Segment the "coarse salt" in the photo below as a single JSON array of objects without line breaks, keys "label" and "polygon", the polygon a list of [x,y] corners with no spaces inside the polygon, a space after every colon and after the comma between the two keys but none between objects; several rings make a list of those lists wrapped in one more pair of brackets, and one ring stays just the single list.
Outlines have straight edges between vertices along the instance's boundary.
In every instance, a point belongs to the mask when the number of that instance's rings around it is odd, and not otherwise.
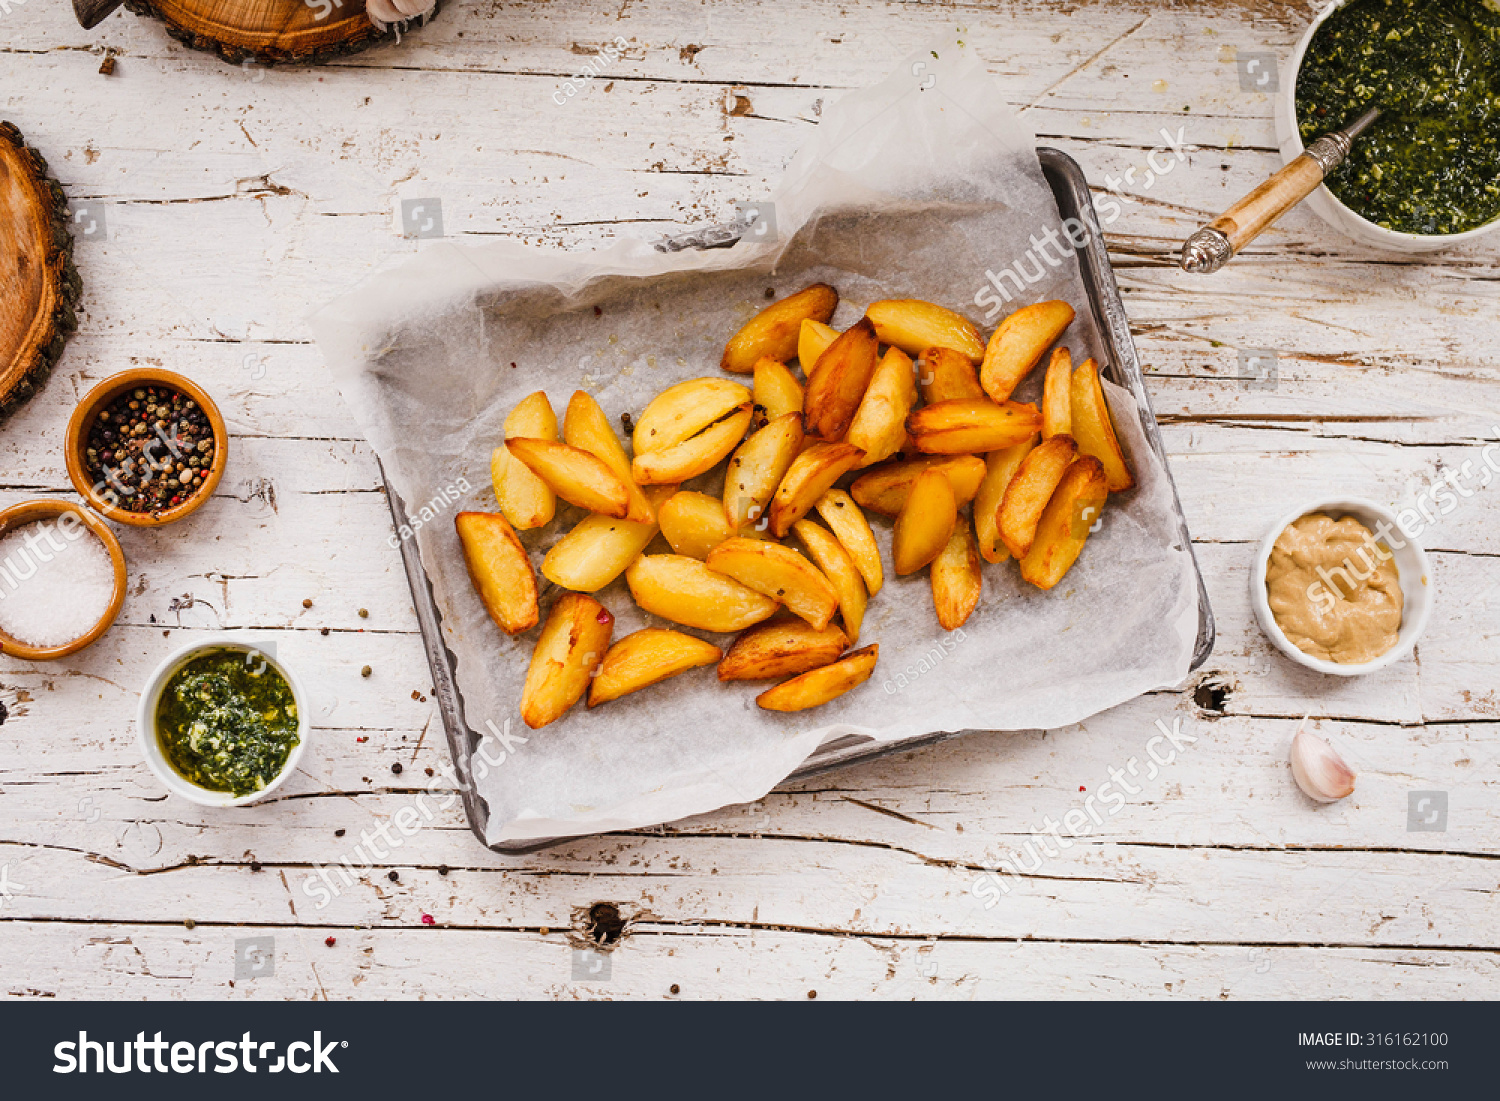
[{"label": "coarse salt", "polygon": [[114,567],[104,543],[69,512],[57,522],[38,521],[23,525],[0,539],[0,630],[18,641],[36,647],[59,647],[83,636],[97,624],[110,606],[115,583]]}]

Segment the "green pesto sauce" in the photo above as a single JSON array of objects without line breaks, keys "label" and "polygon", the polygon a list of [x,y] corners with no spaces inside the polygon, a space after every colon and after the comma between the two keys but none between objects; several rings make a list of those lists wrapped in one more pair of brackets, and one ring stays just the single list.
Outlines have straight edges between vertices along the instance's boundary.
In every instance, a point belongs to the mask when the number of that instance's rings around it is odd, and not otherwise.
[{"label": "green pesto sauce", "polygon": [[1449,235],[1478,228],[1500,217],[1500,3],[1495,0],[1356,0],[1331,16],[1314,36],[1302,65],[1296,91],[1300,132],[1305,143],[1351,123],[1370,106],[1380,106],[1384,114],[1355,144],[1351,156],[1325,181],[1331,192],[1355,212],[1386,229],[1422,235]]},{"label": "green pesto sauce", "polygon": [[284,676],[254,652],[224,649],[198,656],[179,669],[165,685],[157,710],[157,734],[164,753],[176,771],[199,787],[240,797],[263,789],[280,773],[297,741],[298,717],[293,693]]}]

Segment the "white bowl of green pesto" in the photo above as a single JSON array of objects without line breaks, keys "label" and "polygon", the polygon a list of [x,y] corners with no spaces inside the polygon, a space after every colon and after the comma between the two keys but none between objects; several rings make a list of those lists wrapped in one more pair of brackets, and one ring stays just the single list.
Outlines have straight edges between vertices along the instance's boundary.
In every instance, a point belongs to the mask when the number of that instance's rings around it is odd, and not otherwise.
[{"label": "white bowl of green pesto", "polygon": [[1448,249],[1500,231],[1500,0],[1337,0],[1320,13],[1301,40],[1281,81],[1275,119],[1282,155],[1289,164],[1318,136],[1344,127],[1371,106],[1380,105],[1384,115],[1356,143],[1348,160],[1307,201],[1316,214],[1360,243],[1391,251],[1411,253]]},{"label": "white bowl of green pesto", "polygon": [[150,768],[170,791],[200,805],[226,807],[247,805],[269,796],[296,768],[306,747],[309,728],[305,694],[292,672],[274,656],[273,646],[227,633],[194,641],[173,651],[153,673],[141,695],[138,714],[139,744]]}]

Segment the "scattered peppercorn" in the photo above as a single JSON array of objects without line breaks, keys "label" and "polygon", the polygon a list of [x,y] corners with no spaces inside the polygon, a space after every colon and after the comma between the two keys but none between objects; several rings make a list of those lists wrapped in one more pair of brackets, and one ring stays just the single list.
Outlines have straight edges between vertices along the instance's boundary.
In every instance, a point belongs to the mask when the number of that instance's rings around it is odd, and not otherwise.
[{"label": "scattered peppercorn", "polygon": [[196,922],[192,919],[186,919],[184,922],[184,926],[188,929],[194,929],[196,926]]},{"label": "scattered peppercorn", "polygon": [[396,762],[391,765],[391,771],[393,774],[400,775],[403,771],[403,767],[400,762]]},{"label": "scattered peppercorn", "polygon": [[313,605],[313,601],[310,599],[305,599],[301,602],[304,609],[310,609]]},{"label": "scattered peppercorn", "polygon": [[676,995],[680,993],[680,985],[673,983],[670,988],[670,994]]},{"label": "scattered peppercorn", "polygon": [[448,876],[450,869],[445,865],[440,865],[438,869],[438,874],[441,876]]},{"label": "scattered peppercorn", "polygon": [[817,998],[817,992],[814,990],[810,990],[807,995],[808,999],[813,1000]]},{"label": "scattered peppercorn", "polygon": [[325,626],[320,629],[320,634],[323,636],[328,636],[330,632],[330,628]]},{"label": "scattered peppercorn", "polygon": [[346,833],[346,829],[341,828],[334,831],[336,837],[343,837]]},{"label": "scattered peppercorn", "polygon": [[774,288],[767,287],[764,292],[764,296],[767,300],[776,298]]},{"label": "scattered peppercorn", "polygon": [[594,315],[597,317],[602,316],[602,310],[600,306],[596,305],[593,308]]},{"label": "scattered peppercorn", "polygon": [[250,870],[254,873],[255,872],[260,872],[262,869],[261,863],[253,861],[250,866]]},{"label": "scattered peppercorn", "polygon": [[325,946],[332,948],[337,944],[336,937],[330,935],[325,940]]},{"label": "scattered peppercorn", "polygon": [[399,872],[393,870],[388,873],[388,879],[392,882],[399,882]]},{"label": "scattered peppercorn", "polygon": [[424,769],[425,774],[430,777],[434,775],[434,768],[428,767]]},{"label": "scattered peppercorn", "polygon": [[110,503],[131,513],[158,515],[183,504],[204,487],[214,464],[216,445],[213,430],[203,409],[183,392],[162,384],[123,391],[97,414],[84,439],[84,467],[91,482]]},{"label": "scattered peppercorn", "polygon": [[364,678],[369,678],[372,674],[372,666],[366,665],[361,668],[361,676]]},{"label": "scattered peppercorn", "polygon": [[364,608],[359,608],[358,613],[359,617],[365,619],[369,618],[369,614],[368,610]]}]

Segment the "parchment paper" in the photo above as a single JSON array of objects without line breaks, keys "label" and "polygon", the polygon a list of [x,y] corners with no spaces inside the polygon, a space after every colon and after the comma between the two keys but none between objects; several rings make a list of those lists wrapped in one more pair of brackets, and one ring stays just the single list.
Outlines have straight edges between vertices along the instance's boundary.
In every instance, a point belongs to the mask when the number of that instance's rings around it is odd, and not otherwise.
[{"label": "parchment paper", "polygon": [[[1170,485],[1144,438],[1129,394],[1111,386],[1107,394],[1139,487],[1112,498],[1080,561],[1056,590],[1044,594],[1021,581],[1014,564],[986,565],[982,603],[961,630],[947,634],[936,625],[927,573],[897,579],[889,559],[890,521],[871,516],[885,558],[886,585],[870,604],[858,644],[881,644],[874,679],[828,706],[794,715],[762,712],[753,701],[766,684],[720,684],[709,666],[590,711],[581,704],[540,732],[527,730],[519,720],[518,699],[537,631],[509,639],[490,622],[466,574],[452,516],[464,509],[495,510],[487,466],[507,412],[527,393],[544,388],[559,416],[577,387],[591,392],[614,422],[678,380],[715,374],[725,340],[767,300],[825,280],[842,294],[834,325],[846,328],[878,297],[920,297],[954,307],[992,329],[976,297],[995,272],[1027,256],[1032,236],[1062,225],[1027,134],[973,58],[954,46],[919,53],[886,81],[831,106],[773,195],[775,232],[728,249],[669,253],[629,240],[595,253],[542,252],[506,242],[471,249],[442,241],[319,312],[312,325],[340,387],[414,519],[414,536],[435,591],[469,727],[483,735],[491,724],[526,739],[476,783],[489,808],[489,842],[584,834],[660,823],[762,797],[826,740],[852,733],[887,742],[937,731],[1061,727],[1187,675],[1196,631],[1197,598],[1190,556],[1178,540]],[[1036,260],[1037,280],[1004,309],[1059,296],[1080,314],[1064,339],[1077,362],[1102,350],[1072,256],[1058,266]],[[617,616],[614,639],[656,622],[636,609],[622,578],[596,595]],[[583,515],[561,501],[553,524],[522,536],[535,561]],[[688,485],[718,495],[722,473]],[[1018,396],[1034,400],[1041,381],[1034,376]],[[443,493],[461,477],[473,488],[466,494]]]}]

